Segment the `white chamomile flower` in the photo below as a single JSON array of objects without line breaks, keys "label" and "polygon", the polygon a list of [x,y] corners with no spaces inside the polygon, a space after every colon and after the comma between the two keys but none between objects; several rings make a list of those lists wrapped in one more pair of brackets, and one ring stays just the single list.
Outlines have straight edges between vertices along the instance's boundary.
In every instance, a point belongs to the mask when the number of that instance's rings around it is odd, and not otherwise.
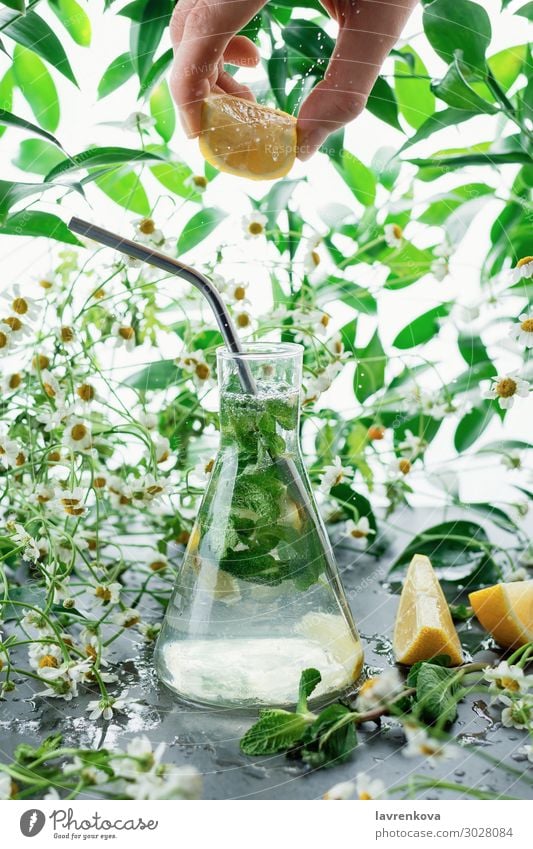
[{"label": "white chamomile flower", "polygon": [[207,362],[203,350],[199,349],[188,353],[184,353],[177,358],[176,364],[191,376],[196,386],[199,388],[212,386],[214,382],[211,368]]},{"label": "white chamomile flower", "polygon": [[384,782],[380,779],[377,778],[373,779],[365,773],[358,773],[356,777],[356,792],[358,800],[374,800],[386,798],[386,790]]},{"label": "white chamomile flower", "polygon": [[293,323],[295,328],[294,333],[294,337],[296,341],[304,341],[310,335],[325,336],[330,322],[330,316],[322,310],[296,310],[292,313]]},{"label": "white chamomile flower", "polygon": [[518,322],[512,325],[510,329],[510,336],[527,349],[533,348],[533,316],[524,313],[519,316]]},{"label": "white chamomile flower", "polygon": [[136,335],[134,327],[129,323],[127,319],[114,322],[111,329],[111,334],[114,338],[116,348],[124,347],[127,352],[131,352],[136,346]]},{"label": "white chamomile flower", "polygon": [[71,451],[87,452],[92,446],[92,435],[89,425],[81,419],[72,416],[65,427],[63,435],[63,445]]},{"label": "white chamomile flower", "polygon": [[384,225],[384,236],[386,244],[391,248],[398,248],[402,246],[403,242],[403,230],[401,226],[394,223]]},{"label": "white chamomile flower", "polygon": [[123,628],[130,628],[141,623],[141,617],[139,611],[134,608],[127,608],[114,614],[113,618],[113,622]]},{"label": "white chamomile flower", "polygon": [[136,236],[137,240],[149,245],[157,247],[163,247],[165,240],[165,238],[162,232],[156,225],[153,219],[149,217],[144,217],[133,222],[136,232]]},{"label": "white chamomile flower", "polygon": [[29,560],[35,563],[40,559],[41,554],[36,541],[25,529],[22,525],[16,522],[8,521],[6,525],[7,530],[12,534],[12,539],[23,548],[22,555],[24,559]]},{"label": "white chamomile flower", "polygon": [[77,487],[70,489],[64,489],[58,488],[56,491],[56,497],[57,503],[63,512],[68,516],[79,517],[84,515],[87,511],[85,504],[86,494],[81,487]]},{"label": "white chamomile flower", "polygon": [[242,217],[242,225],[245,237],[254,239],[260,237],[265,234],[266,226],[268,222],[267,216],[258,211],[254,211]]},{"label": "white chamomile flower", "polygon": [[365,712],[370,710],[389,701],[396,696],[402,691],[404,685],[401,677],[397,669],[392,668],[382,673],[378,676],[374,676],[366,680],[359,689],[356,705],[358,712]]},{"label": "white chamomile flower", "polygon": [[350,800],[354,799],[356,791],[356,785],[352,780],[338,783],[333,786],[324,794],[323,799],[326,800]]},{"label": "white chamomile flower", "polygon": [[94,402],[98,400],[98,393],[95,387],[89,381],[84,381],[78,385],[75,390],[78,402],[82,407],[87,408],[91,406]]},{"label": "white chamomile flower", "polygon": [[317,272],[322,260],[318,248],[322,240],[320,236],[316,234],[313,238],[309,239],[305,247],[304,262],[304,270],[307,275],[312,275]]},{"label": "white chamomile flower", "polygon": [[357,521],[351,520],[346,521],[344,535],[354,541],[357,548],[362,549],[366,548],[368,541],[368,537],[375,534],[375,530],[371,528],[368,517],[362,516]]},{"label": "white chamomile flower", "polygon": [[507,661],[503,661],[493,668],[488,668],[484,670],[483,677],[492,684],[490,690],[498,695],[511,693],[515,695],[527,692],[533,685],[533,676],[525,674],[523,669],[517,665],[510,665]]},{"label": "white chamomile flower", "polygon": [[23,379],[23,375],[19,372],[15,372],[10,374],[6,374],[2,379],[0,385],[2,390],[2,394],[5,395],[16,392],[20,388]]},{"label": "white chamomile flower", "polygon": [[183,185],[191,189],[197,193],[202,194],[206,191],[208,184],[208,180],[204,175],[198,174],[192,174],[185,179]]},{"label": "white chamomile flower", "polygon": [[441,244],[434,247],[433,252],[434,256],[444,258],[448,258],[452,255],[453,251],[453,247],[447,242],[442,242]]},{"label": "white chamomile flower", "polygon": [[124,121],[116,122],[105,122],[109,125],[118,126],[122,129],[133,132],[137,132],[151,128],[155,125],[155,119],[151,116],[145,113],[138,111],[133,111]]},{"label": "white chamomile flower", "polygon": [[[30,325],[18,315],[10,315],[0,320],[0,331],[2,334],[2,339],[15,342],[16,341],[21,340],[31,335],[32,330]],[[7,347],[5,342],[3,347]]]},{"label": "white chamomile flower", "polygon": [[44,505],[52,501],[54,497],[55,492],[52,486],[42,483],[35,485],[31,499],[35,501],[38,505]]},{"label": "white chamomile flower", "polygon": [[525,256],[518,261],[515,267],[509,273],[509,279],[512,284],[518,282],[522,279],[530,279],[533,275],[533,256]]},{"label": "white chamomile flower", "polygon": [[94,587],[94,594],[104,605],[110,605],[118,603],[120,599],[120,592],[122,588],[121,584],[117,582],[113,582],[109,584],[99,584]]},{"label": "white chamomile flower", "polygon": [[533,730],[533,700],[529,698],[513,699],[505,695],[501,695],[498,700],[505,705],[501,715],[501,720],[504,727],[511,728]]},{"label": "white chamomile flower", "polygon": [[433,261],[430,266],[430,271],[438,282],[441,282],[445,279],[449,272],[449,265],[448,261],[444,256],[440,256]]},{"label": "white chamomile flower", "polygon": [[242,307],[251,303],[247,297],[247,291],[249,284],[248,282],[243,283],[241,282],[237,283],[233,281],[229,283],[228,282],[226,291],[231,303],[235,306]]},{"label": "white chamomile flower", "polygon": [[157,433],[153,438],[152,442],[154,449],[156,462],[160,464],[165,462],[171,458],[170,443],[169,439]]},{"label": "white chamomile flower", "polygon": [[64,764],[62,770],[65,775],[78,774],[86,785],[98,785],[106,783],[109,778],[108,774],[104,771],[99,769],[90,763],[84,763],[80,756],[75,756],[72,761]]},{"label": "white chamomile flower", "polygon": [[490,389],[484,393],[484,397],[491,399],[497,399],[501,408],[506,410],[512,407],[516,397],[528,397],[530,387],[528,381],[519,377],[517,371],[506,375],[497,377],[493,379]]},{"label": "white chamomile flower", "polygon": [[528,579],[529,575],[527,569],[524,567],[511,567],[507,566],[503,568],[503,573],[502,577],[505,582],[510,582],[523,581]]},{"label": "white chamomile flower", "polygon": [[82,677],[91,669],[91,660],[86,660],[82,661],[65,661],[58,667],[51,666],[41,668],[38,675],[50,684],[49,688],[39,693],[38,696],[47,697],[62,698],[68,701],[78,695],[78,683]]},{"label": "white chamomile flower", "polygon": [[17,316],[24,321],[31,321],[38,317],[40,311],[40,307],[37,301],[29,296],[24,292],[19,284],[14,284],[2,298],[2,308],[6,307],[11,315]]},{"label": "white chamomile flower", "polygon": [[153,771],[159,767],[165,748],[165,742],[160,743],[154,751],[150,740],[144,735],[134,738],[128,743],[124,757],[115,757],[110,759],[110,764],[116,776],[129,779],[135,779],[139,773]]},{"label": "white chamomile flower", "polygon": [[413,434],[411,430],[406,429],[403,440],[399,443],[398,447],[401,452],[407,453],[410,459],[413,460],[423,453],[427,447],[427,441],[420,437]]},{"label": "white chamomile flower", "polygon": [[17,459],[20,452],[20,448],[17,442],[9,437],[7,429],[5,426],[0,424],[0,466],[3,466],[5,469],[17,466]]},{"label": "white chamomile flower", "polygon": [[133,701],[128,698],[129,689],[125,689],[119,696],[115,697],[108,696],[97,700],[90,701],[86,709],[89,713],[89,720],[96,720],[102,717],[106,722],[112,719],[114,711],[122,712],[126,712]]},{"label": "white chamomile flower", "polygon": [[429,766],[433,766],[437,762],[443,760],[453,759],[459,756],[460,751],[459,747],[438,740],[429,736],[427,731],[423,728],[416,726],[405,724],[404,729],[407,741],[407,745],[402,750],[404,757],[426,757]]},{"label": "white chamomile flower", "polygon": [[0,355],[4,355],[8,353],[10,349],[13,340],[13,336],[9,327],[4,323],[0,323]]},{"label": "white chamomile flower", "polygon": [[63,399],[63,394],[57,379],[49,370],[45,369],[40,371],[40,378],[43,390],[47,397],[58,402],[61,406]]},{"label": "white chamomile flower", "polygon": [[157,427],[158,423],[158,417],[156,413],[142,410],[138,410],[134,415],[134,417],[137,422],[148,430],[153,430]]},{"label": "white chamomile flower", "polygon": [[199,480],[200,482],[205,483],[210,477],[214,467],[215,463],[215,459],[211,457],[206,460],[203,460],[196,464],[192,471],[194,478]]},{"label": "white chamomile flower", "polygon": [[329,495],[331,489],[342,482],[348,477],[352,475],[352,470],[348,467],[343,467],[340,457],[336,456],[332,464],[325,466],[323,474],[321,478],[319,489],[324,495]]},{"label": "white chamomile flower", "polygon": [[169,494],[172,489],[170,482],[160,479],[156,479],[153,474],[149,473],[139,479],[129,481],[129,485],[134,499],[150,502]]}]

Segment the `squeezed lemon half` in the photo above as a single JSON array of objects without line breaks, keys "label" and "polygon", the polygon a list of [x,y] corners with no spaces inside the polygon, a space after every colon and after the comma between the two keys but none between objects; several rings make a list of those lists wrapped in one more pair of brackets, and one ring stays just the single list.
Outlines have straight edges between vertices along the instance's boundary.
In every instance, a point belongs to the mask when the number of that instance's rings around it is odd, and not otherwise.
[{"label": "squeezed lemon half", "polygon": [[415,554],[409,566],[402,591],[394,628],[393,643],[394,653],[398,662],[407,665],[411,665],[419,661],[427,660],[439,654],[447,654],[451,659],[451,665],[455,666],[464,663],[460,642],[442,589],[428,557],[423,555]]},{"label": "squeezed lemon half", "polygon": [[498,584],[469,594],[470,603],[478,620],[487,631],[491,634],[502,647],[508,648],[521,646],[533,640],[533,580]]},{"label": "squeezed lemon half", "polygon": [[199,143],[200,151],[206,160],[220,171],[255,180],[271,180],[283,177],[290,171],[295,160],[297,138],[295,118],[286,113],[229,95],[212,95],[203,102]]}]

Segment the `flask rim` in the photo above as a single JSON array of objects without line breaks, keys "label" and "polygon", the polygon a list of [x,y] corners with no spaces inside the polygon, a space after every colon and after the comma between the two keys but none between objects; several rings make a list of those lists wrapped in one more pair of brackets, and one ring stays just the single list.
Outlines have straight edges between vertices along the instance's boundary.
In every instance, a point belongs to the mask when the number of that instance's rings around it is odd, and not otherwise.
[{"label": "flask rim", "polygon": [[217,358],[221,360],[266,360],[301,359],[303,355],[304,348],[301,344],[285,342],[284,343],[260,342],[255,343],[244,343],[241,351],[237,352],[232,351],[222,345],[216,349]]}]

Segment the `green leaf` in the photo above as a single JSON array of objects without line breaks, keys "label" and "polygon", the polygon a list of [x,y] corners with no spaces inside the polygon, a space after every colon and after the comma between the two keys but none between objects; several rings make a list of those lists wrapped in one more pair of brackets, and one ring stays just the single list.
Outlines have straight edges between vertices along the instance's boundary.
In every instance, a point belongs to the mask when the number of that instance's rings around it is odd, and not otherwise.
[{"label": "green leaf", "polygon": [[31,107],[32,111],[40,125],[49,132],[55,131],[59,123],[60,115],[60,107],[56,88],[53,80],[40,58],[32,51],[17,44],[14,51],[13,70],[14,77],[18,86]]},{"label": "green leaf", "polygon": [[500,111],[496,106],[479,95],[468,83],[464,73],[465,67],[461,60],[461,51],[456,51],[456,55],[445,76],[441,81],[433,85],[432,89],[438,97],[450,106],[468,111],[469,113],[494,114]]},{"label": "green leaf", "polygon": [[91,42],[91,25],[90,20],[85,11],[76,0],[49,0],[49,4],[52,9],[74,41],[79,45],[87,48]]},{"label": "green leaf", "polygon": [[205,208],[194,214],[184,227],[178,239],[177,246],[177,255],[179,256],[187,252],[196,246],[209,236],[225,217],[228,214],[219,208]]},{"label": "green leaf", "polygon": [[454,436],[454,445],[457,452],[461,453],[468,449],[482,434],[487,427],[494,414],[494,406],[490,400],[483,400],[462,417],[456,428]]},{"label": "green leaf", "polygon": [[309,722],[305,717],[298,713],[272,709],[261,711],[259,720],[246,732],[240,742],[240,748],[246,755],[267,755],[293,748],[301,739]]},{"label": "green leaf", "polygon": [[[11,110],[13,102],[14,77],[11,69],[8,69],[0,81],[0,116],[2,113],[7,114],[5,110]],[[0,117],[0,139],[5,132],[7,127],[2,122]]]},{"label": "green leaf", "polygon": [[395,81],[394,86],[399,110],[406,120],[414,129],[418,129],[435,111],[435,98],[430,86],[430,80],[422,77],[428,77],[428,71],[421,58],[411,46],[405,46],[398,52],[405,57],[410,57],[411,64],[405,59],[399,59],[395,64]]},{"label": "green leaf", "polygon": [[146,74],[139,90],[138,99],[140,99],[148,94],[159,81],[161,77],[165,74],[172,63],[173,59],[173,50],[169,47],[152,65]]},{"label": "green leaf", "polygon": [[360,160],[347,150],[343,150],[340,162],[333,160],[336,167],[345,182],[359,202],[365,206],[373,206],[376,195],[376,179],[372,171],[360,161]]},{"label": "green leaf", "polygon": [[[333,487],[331,491],[331,496],[338,504],[346,517],[355,521],[362,517],[368,518],[371,529],[377,532],[377,523],[370,502],[365,496],[353,489],[347,484],[342,483]],[[346,450],[343,454],[350,463],[357,464],[357,460],[360,455],[359,451],[354,451],[354,444],[348,437],[347,441]],[[368,430],[365,427],[365,436]]]},{"label": "green leaf", "polygon": [[148,216],[151,210],[151,206],[147,195],[137,174],[126,166],[98,176],[94,181],[96,186],[115,202],[126,209],[143,216]]},{"label": "green leaf", "polygon": [[[458,341],[458,347],[462,357],[469,366],[479,363],[492,363],[485,346],[478,335],[467,331],[463,331],[459,334]],[[494,374],[496,374],[496,370],[494,367]]]},{"label": "green leaf", "polygon": [[24,171],[38,174],[43,176],[49,172],[58,162],[63,160],[63,154],[53,145],[45,140],[37,139],[27,139],[21,142],[17,154],[12,161],[14,165]]},{"label": "green leaf", "polygon": [[398,333],[393,343],[396,348],[407,349],[427,342],[437,334],[440,328],[440,319],[448,315],[452,306],[452,302],[446,302],[434,308],[419,316],[411,322]]},{"label": "green leaf", "polygon": [[263,198],[259,201],[258,206],[261,211],[265,214],[268,220],[268,227],[274,230],[279,214],[285,210],[296,187],[302,181],[298,180],[283,179],[275,182]]},{"label": "green leaf", "polygon": [[62,220],[53,214],[42,212],[24,210],[8,217],[0,229],[0,234],[41,237],[41,236],[69,244],[82,246],[82,244]]},{"label": "green leaf", "polygon": [[508,91],[516,80],[524,67],[527,60],[528,50],[528,44],[522,44],[506,48],[487,58],[487,63],[493,75],[503,90]]},{"label": "green leaf", "polygon": [[0,180],[0,221],[4,221],[11,207],[21,200],[35,194],[40,194],[44,191],[41,183],[25,183],[6,181]]},{"label": "green leaf", "polygon": [[423,18],[424,30],[429,41],[439,56],[449,65],[453,60],[455,49],[462,48],[464,61],[469,66],[484,73],[485,69],[485,54],[491,39],[491,28],[489,16],[483,7],[469,0],[435,0],[424,6]]},{"label": "green leaf", "polygon": [[25,12],[25,0],[3,0],[3,5],[4,5],[15,11],[23,13]]},{"label": "green leaf", "polygon": [[106,69],[98,85],[98,98],[101,99],[107,96],[125,83],[129,79],[133,76],[135,70],[129,53],[123,53],[115,58]]},{"label": "green leaf", "polygon": [[445,668],[425,661],[418,670],[416,685],[416,700],[414,712],[426,722],[431,723],[439,722],[443,726],[449,725],[457,716],[457,703],[456,694],[459,688],[457,670]]},{"label": "green leaf", "polygon": [[189,166],[182,162],[176,161],[150,166],[150,170],[154,176],[168,191],[192,201],[199,202],[203,195],[197,190],[191,182],[194,175]]},{"label": "green leaf", "polygon": [[288,53],[286,45],[273,50],[267,62],[267,69],[270,86],[274,95],[277,104],[280,109],[286,110],[286,86],[288,74]]},{"label": "green leaf", "polygon": [[527,18],[528,20],[533,21],[533,2],[528,2],[513,13]]},{"label": "green leaf", "polygon": [[174,359],[156,361],[125,379],[125,384],[142,392],[161,390],[176,384],[179,378],[180,372]]},{"label": "green leaf", "polygon": [[139,12],[132,21],[130,33],[130,50],[133,63],[141,85],[144,83],[153,63],[153,58],[165,30],[169,22],[173,7],[171,0],[143,0],[138,4]]},{"label": "green leaf", "polygon": [[297,707],[296,709],[298,713],[306,713],[308,709],[307,703],[310,696],[322,679],[319,671],[313,668],[309,668],[302,671],[299,684],[299,691]]},{"label": "green leaf", "polygon": [[44,180],[51,181],[64,174],[98,166],[115,165],[126,163],[163,160],[160,155],[141,150],[136,150],[118,147],[99,147],[90,149],[65,159],[49,172]]},{"label": "green leaf", "polygon": [[380,258],[390,269],[385,285],[386,289],[396,290],[404,288],[416,282],[429,272],[434,258],[432,252],[428,249],[420,249],[411,242],[407,241],[398,249],[390,249]]},{"label": "green leaf", "polygon": [[176,119],[174,106],[167,82],[164,79],[153,91],[150,97],[150,111],[152,116],[155,120],[155,129],[165,142],[169,142],[174,133],[176,125]]},{"label": "green leaf", "polygon": [[428,118],[420,127],[415,134],[408,139],[400,149],[399,153],[411,146],[430,137],[434,133],[439,131],[449,126],[455,126],[475,116],[476,112],[468,113],[460,109],[450,108],[437,112]]},{"label": "green leaf", "polygon": [[403,132],[398,116],[398,104],[393,90],[387,81],[383,77],[378,76],[369,96],[366,106],[367,110],[376,117],[393,127]]},{"label": "green leaf", "polygon": [[8,126],[27,130],[48,140],[60,148],[61,148],[60,142],[51,134],[40,128],[34,124],[0,107],[0,125]]},{"label": "green leaf", "polygon": [[418,661],[410,667],[406,680],[406,686],[409,688],[416,687],[419,672],[423,665],[429,663],[436,666],[449,668],[450,666],[451,657],[445,654],[441,654],[433,657],[426,661]]},{"label": "green leaf", "polygon": [[306,730],[303,737],[301,755],[304,762],[316,768],[321,767],[329,767],[340,764],[349,759],[357,745],[357,735],[354,722],[349,719],[355,715],[346,707],[340,704],[334,704],[326,707]]},{"label": "green leaf", "polygon": [[354,378],[354,391],[357,399],[362,403],[384,386],[385,368],[387,360],[377,329],[367,346],[356,350],[357,363]]},{"label": "green leaf", "polygon": [[282,37],[288,47],[313,62],[307,72],[322,75],[327,65],[334,47],[334,41],[322,28],[312,21],[297,19],[290,22],[282,31]]},{"label": "green leaf", "polygon": [[[52,65],[73,83],[77,85],[75,77],[62,44],[49,25],[33,11],[28,11],[25,15],[20,17],[3,27],[4,34],[8,36],[22,46],[28,48]],[[0,25],[5,22],[5,14],[0,11]]]}]

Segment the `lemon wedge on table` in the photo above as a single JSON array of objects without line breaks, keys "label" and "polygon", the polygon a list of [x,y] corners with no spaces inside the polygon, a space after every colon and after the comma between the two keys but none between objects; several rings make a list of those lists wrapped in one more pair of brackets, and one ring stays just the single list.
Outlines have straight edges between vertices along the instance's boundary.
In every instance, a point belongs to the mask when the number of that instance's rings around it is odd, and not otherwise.
[{"label": "lemon wedge on table", "polygon": [[508,648],[521,646],[533,640],[533,580],[498,584],[469,594],[470,603],[479,622],[495,639],[503,647]]},{"label": "lemon wedge on table", "polygon": [[296,153],[296,119],[289,114],[240,98],[228,95],[212,95],[203,102],[199,143],[200,150],[205,159],[218,170],[255,180],[272,180],[285,176],[294,164]]},{"label": "lemon wedge on table", "polygon": [[393,643],[394,654],[398,662],[407,665],[411,665],[419,661],[427,660],[439,654],[447,654],[451,659],[451,665],[455,666],[464,663],[460,642],[442,589],[428,557],[424,555],[415,554],[410,563],[402,590],[394,628]]}]

